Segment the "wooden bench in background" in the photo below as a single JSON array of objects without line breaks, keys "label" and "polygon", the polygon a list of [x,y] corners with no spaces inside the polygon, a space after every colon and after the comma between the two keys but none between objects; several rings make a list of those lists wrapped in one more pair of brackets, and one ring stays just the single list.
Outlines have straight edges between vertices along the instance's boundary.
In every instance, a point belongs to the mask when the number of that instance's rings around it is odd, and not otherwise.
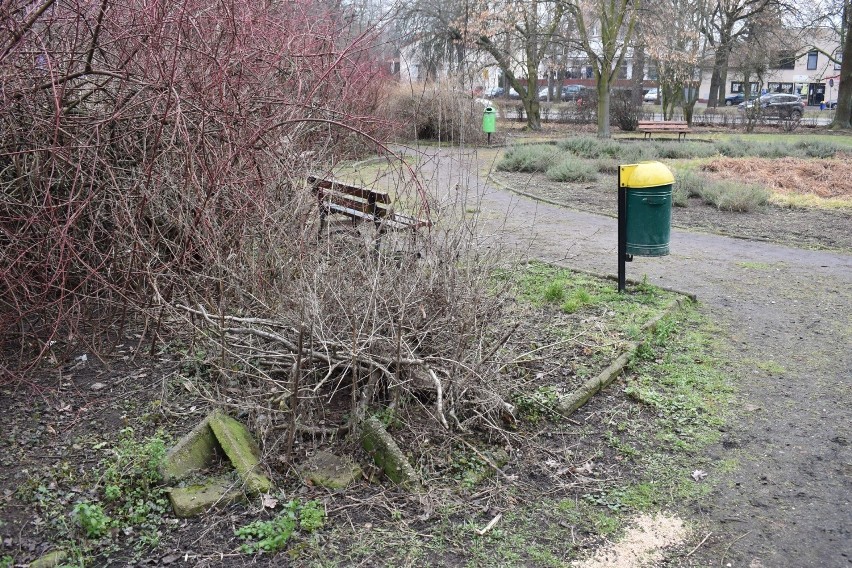
[{"label": "wooden bench in background", "polygon": [[673,132],[678,134],[678,141],[682,136],[685,140],[685,135],[691,132],[686,121],[639,121],[637,131],[645,134],[645,138],[651,138],[652,133],[658,133]]},{"label": "wooden bench in background", "polygon": [[380,236],[386,229],[411,230],[431,226],[431,222],[396,212],[392,208],[390,195],[386,192],[349,184],[336,180],[323,178],[316,176],[309,176],[307,180],[317,197],[321,217],[320,236],[323,233],[328,215],[335,214],[345,215],[355,222],[360,221],[372,222],[378,231]]}]

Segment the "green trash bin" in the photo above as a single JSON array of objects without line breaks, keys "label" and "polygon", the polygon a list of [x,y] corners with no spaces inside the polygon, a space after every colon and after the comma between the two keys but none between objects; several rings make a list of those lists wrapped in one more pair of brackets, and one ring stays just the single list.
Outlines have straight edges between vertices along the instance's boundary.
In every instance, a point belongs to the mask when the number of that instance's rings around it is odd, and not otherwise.
[{"label": "green trash bin", "polygon": [[487,106],[484,111],[482,123],[482,128],[483,132],[490,134],[496,132],[496,112],[494,108]]},{"label": "green trash bin", "polygon": [[620,173],[619,177],[621,186],[626,189],[626,253],[630,255],[643,256],[663,256],[669,254],[669,248],[672,208],[672,188],[674,181],[674,176],[667,166],[659,162],[652,161],[620,166]]}]

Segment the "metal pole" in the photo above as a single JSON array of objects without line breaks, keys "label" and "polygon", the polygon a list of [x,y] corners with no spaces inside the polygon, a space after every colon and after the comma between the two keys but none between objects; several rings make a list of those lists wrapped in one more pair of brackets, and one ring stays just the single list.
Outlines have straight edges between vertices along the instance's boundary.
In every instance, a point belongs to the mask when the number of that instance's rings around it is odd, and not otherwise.
[{"label": "metal pole", "polygon": [[626,189],[622,186],[621,179],[621,167],[619,167],[618,176],[618,274],[618,292],[624,292],[626,283],[626,259],[627,255],[626,250],[626,225],[627,221],[626,216]]}]

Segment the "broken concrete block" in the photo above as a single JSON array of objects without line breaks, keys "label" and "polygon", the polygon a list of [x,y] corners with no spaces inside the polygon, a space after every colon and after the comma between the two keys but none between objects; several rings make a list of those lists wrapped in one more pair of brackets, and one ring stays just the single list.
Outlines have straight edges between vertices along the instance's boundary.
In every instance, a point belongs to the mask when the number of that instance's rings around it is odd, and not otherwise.
[{"label": "broken concrete block", "polygon": [[55,568],[64,565],[68,555],[66,551],[62,550],[57,550],[45,554],[28,565],[29,568]]},{"label": "broken concrete block", "polygon": [[255,494],[268,492],[272,487],[271,481],[259,470],[260,458],[260,451],[257,444],[245,426],[236,420],[220,412],[215,412],[209,416],[209,424],[220,446],[243,480],[247,491]]},{"label": "broken concrete block", "polygon": [[189,517],[204,513],[216,505],[224,506],[240,500],[244,497],[241,480],[236,479],[234,475],[225,475],[216,477],[207,478],[201,483],[169,489],[168,493],[176,516],[181,517]]},{"label": "broken concrete block", "polygon": [[160,469],[165,481],[173,483],[186,479],[198,472],[212,466],[223,456],[231,463],[239,477],[233,475],[207,478],[192,485],[170,489],[169,493],[176,515],[184,517],[200,514],[217,504],[228,504],[244,497],[244,492],[255,493],[268,493],[272,488],[272,482],[259,471],[260,452],[256,443],[244,425],[220,412],[214,412],[207,416],[169,451]]},{"label": "broken concrete block", "polygon": [[463,475],[462,484],[467,487],[474,487],[494,475],[495,471],[492,466],[496,466],[497,469],[501,468],[507,464],[509,459],[508,453],[502,447],[492,451],[486,450],[482,452],[482,457],[486,458],[490,463],[483,467],[471,468],[465,471]]},{"label": "broken concrete block", "polygon": [[364,448],[371,456],[376,463],[392,481],[409,490],[414,490],[420,488],[420,481],[416,473],[399,447],[378,419],[371,417],[362,423],[361,441]]},{"label": "broken concrete block", "polygon": [[208,416],[187,434],[169,451],[160,467],[160,472],[165,482],[169,483],[186,478],[196,472],[206,469],[215,462],[217,455],[221,455],[222,451],[214,433],[209,424],[209,417]]},{"label": "broken concrete block", "polygon": [[318,451],[301,467],[301,474],[303,478],[315,485],[331,489],[343,489],[362,476],[362,471],[360,466],[347,457],[340,457],[325,451]]}]

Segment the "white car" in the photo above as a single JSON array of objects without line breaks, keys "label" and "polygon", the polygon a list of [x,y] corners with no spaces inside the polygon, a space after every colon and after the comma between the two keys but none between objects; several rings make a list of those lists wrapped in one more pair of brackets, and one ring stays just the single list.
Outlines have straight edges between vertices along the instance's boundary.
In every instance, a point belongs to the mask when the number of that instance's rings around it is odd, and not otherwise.
[{"label": "white car", "polygon": [[658,88],[652,88],[644,95],[643,100],[645,102],[649,102],[656,103],[658,100]]}]

